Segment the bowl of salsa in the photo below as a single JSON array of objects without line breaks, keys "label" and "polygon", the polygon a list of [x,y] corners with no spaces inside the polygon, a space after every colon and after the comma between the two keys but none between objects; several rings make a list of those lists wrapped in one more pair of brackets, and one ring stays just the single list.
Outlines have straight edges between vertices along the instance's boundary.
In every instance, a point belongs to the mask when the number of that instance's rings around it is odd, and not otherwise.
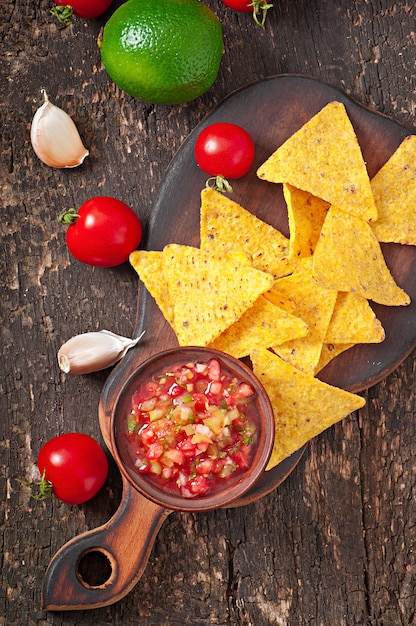
[{"label": "bowl of salsa", "polygon": [[115,459],[121,471],[132,485],[144,496],[167,509],[203,511],[225,506],[247,493],[264,471],[271,453],[274,437],[274,418],[270,401],[263,387],[250,368],[241,361],[219,351],[200,347],[181,347],[164,351],[149,358],[132,373],[120,390],[112,416],[111,443]]}]

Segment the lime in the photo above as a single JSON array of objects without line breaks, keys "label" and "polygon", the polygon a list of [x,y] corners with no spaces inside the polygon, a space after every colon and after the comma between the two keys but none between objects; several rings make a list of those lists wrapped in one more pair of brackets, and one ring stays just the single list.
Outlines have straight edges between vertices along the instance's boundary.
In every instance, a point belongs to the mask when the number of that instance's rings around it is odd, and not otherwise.
[{"label": "lime", "polygon": [[210,88],[217,76],[223,52],[222,27],[220,22],[211,9],[198,0],[128,0],[116,10],[105,25],[99,45],[103,64],[110,77],[119,87],[132,96],[152,103],[173,104],[188,102],[200,96]]}]

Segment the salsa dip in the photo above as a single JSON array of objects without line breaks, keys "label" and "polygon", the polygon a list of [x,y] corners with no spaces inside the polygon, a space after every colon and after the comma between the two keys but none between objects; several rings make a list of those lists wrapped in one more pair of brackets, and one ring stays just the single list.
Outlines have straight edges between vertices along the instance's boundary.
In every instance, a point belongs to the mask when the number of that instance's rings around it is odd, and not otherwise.
[{"label": "salsa dip", "polygon": [[271,452],[274,436],[274,420],[269,398],[250,368],[240,361],[222,352],[206,348],[180,347],[155,355],[139,366],[126,382],[115,405],[111,432],[113,453],[121,470],[133,486],[148,498],[165,507],[182,510],[206,510],[227,504],[245,494],[263,472]]},{"label": "salsa dip", "polygon": [[254,401],[255,391],[250,383],[242,381],[227,371],[217,358],[212,358],[208,361],[190,361],[185,364],[178,364],[140,387],[133,395],[131,410],[125,419],[130,453],[137,471],[144,474],[162,488],[187,498],[201,497],[221,489],[227,480],[236,477],[250,467],[257,431]]}]

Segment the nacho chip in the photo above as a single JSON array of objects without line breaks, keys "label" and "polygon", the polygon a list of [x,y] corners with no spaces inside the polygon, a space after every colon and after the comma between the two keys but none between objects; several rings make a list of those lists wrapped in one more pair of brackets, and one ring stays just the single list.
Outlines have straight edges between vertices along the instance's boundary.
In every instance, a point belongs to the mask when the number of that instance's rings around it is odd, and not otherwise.
[{"label": "nacho chip", "polygon": [[273,282],[273,277],[269,274],[231,260],[223,260],[217,255],[189,246],[170,244],[163,249],[163,273],[166,279],[173,308],[173,325],[180,345],[189,345],[204,346],[213,341],[227,328],[238,320],[246,310],[250,308],[261,294],[269,289]]},{"label": "nacho chip", "polygon": [[387,162],[371,180],[371,185],[378,212],[378,220],[371,226],[379,242],[393,242],[411,245],[416,245],[416,135],[412,135],[405,138],[399,147]]},{"label": "nacho chip", "polygon": [[201,249],[209,250],[219,254],[228,254],[235,250],[243,252],[251,259],[253,267],[271,274],[276,278],[289,274],[291,270],[291,265],[288,259],[289,240],[278,230],[261,220],[244,208],[224,195],[210,188],[206,188],[201,192],[200,227]]},{"label": "nacho chip", "polygon": [[298,189],[288,184],[283,184],[283,190],[288,212],[288,218],[290,235],[289,240],[289,258],[295,261],[312,255],[315,249],[323,223],[330,205],[320,198],[318,198],[309,193]]},{"label": "nacho chip", "polygon": [[287,277],[281,278],[274,283],[271,291],[275,299],[288,300],[294,303],[293,314],[303,320],[309,326],[309,331],[306,336],[288,341],[282,344],[271,346],[276,353],[289,363],[300,370],[312,374],[319,360],[322,347],[327,330],[334,308],[337,297],[337,292],[316,284],[312,277],[312,258],[303,259],[302,270]]},{"label": "nacho chip", "polygon": [[273,286],[269,291],[265,292],[264,297],[271,303],[289,313],[293,314],[295,310],[296,306],[295,302],[287,292],[281,293],[278,289],[275,293]]},{"label": "nacho chip", "polygon": [[271,303],[262,296],[244,313],[240,319],[227,329],[208,346],[227,353],[237,358],[247,357],[255,347],[269,347],[297,337],[305,336],[308,332],[308,327],[305,322]]},{"label": "nacho chip", "polygon": [[351,291],[360,294],[365,298],[381,304],[395,306],[406,305],[410,303],[410,298],[395,282],[385,262],[381,248],[369,224],[362,219],[351,215],[333,206],[329,210],[320,235],[313,258],[313,276],[320,285],[340,291]]},{"label": "nacho chip", "polygon": [[343,104],[335,101],[327,105],[281,145],[257,171],[259,178],[276,183],[288,183],[297,188],[308,192],[365,220],[377,220],[377,212],[365,163],[353,128]]},{"label": "nacho chip", "polygon": [[339,292],[337,298],[334,309],[325,337],[325,342],[330,344],[361,343],[381,343],[385,338],[385,333],[381,323],[377,318],[373,310],[366,299],[359,294],[351,292]]},{"label": "nacho chip", "polygon": [[349,349],[355,345],[354,343],[344,343],[340,344],[324,343],[321,352],[320,358],[318,364],[316,365],[314,374],[317,375],[329,363],[340,354]]},{"label": "nacho chip", "polygon": [[163,256],[162,252],[156,251],[135,251],[130,254],[129,261],[138,274],[140,279],[155,300],[165,318],[173,328],[173,309],[168,288],[167,282],[163,273]]},{"label": "nacho chip", "polygon": [[365,405],[365,401],[362,397],[332,386],[300,371],[269,351],[259,348],[250,355],[254,372],[264,386],[273,406],[275,421],[275,437],[273,449],[266,470],[270,470],[294,452],[302,447],[305,443],[348,415]]}]

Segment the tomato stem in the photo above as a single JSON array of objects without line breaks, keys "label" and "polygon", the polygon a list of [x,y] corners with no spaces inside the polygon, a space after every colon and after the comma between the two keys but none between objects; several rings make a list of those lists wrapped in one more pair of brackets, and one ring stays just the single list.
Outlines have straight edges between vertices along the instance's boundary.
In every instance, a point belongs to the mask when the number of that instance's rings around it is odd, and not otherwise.
[{"label": "tomato stem", "polygon": [[249,6],[253,6],[253,18],[256,23],[262,28],[264,28],[267,14],[268,10],[273,7],[273,3],[267,3],[266,0],[254,0]]},{"label": "tomato stem", "polygon": [[53,488],[52,482],[48,481],[45,476],[45,472],[44,470],[41,480],[38,482],[28,482],[19,480],[19,482],[25,486],[30,487],[38,487],[38,493],[34,495],[32,493],[32,498],[38,501],[42,501],[52,496],[52,486]]},{"label": "tomato stem", "polygon": [[50,12],[53,16],[57,18],[58,22],[65,27],[69,26],[72,22],[73,14],[73,7],[69,5],[61,6],[55,5],[51,8]]},{"label": "tomato stem", "polygon": [[229,181],[219,174],[218,176],[214,176],[207,179],[206,183],[206,187],[211,188],[217,191],[227,193],[232,193],[233,189]]},{"label": "tomato stem", "polygon": [[59,223],[66,225],[74,224],[80,216],[74,208],[69,208],[71,209],[64,209],[59,215],[57,219]]}]

